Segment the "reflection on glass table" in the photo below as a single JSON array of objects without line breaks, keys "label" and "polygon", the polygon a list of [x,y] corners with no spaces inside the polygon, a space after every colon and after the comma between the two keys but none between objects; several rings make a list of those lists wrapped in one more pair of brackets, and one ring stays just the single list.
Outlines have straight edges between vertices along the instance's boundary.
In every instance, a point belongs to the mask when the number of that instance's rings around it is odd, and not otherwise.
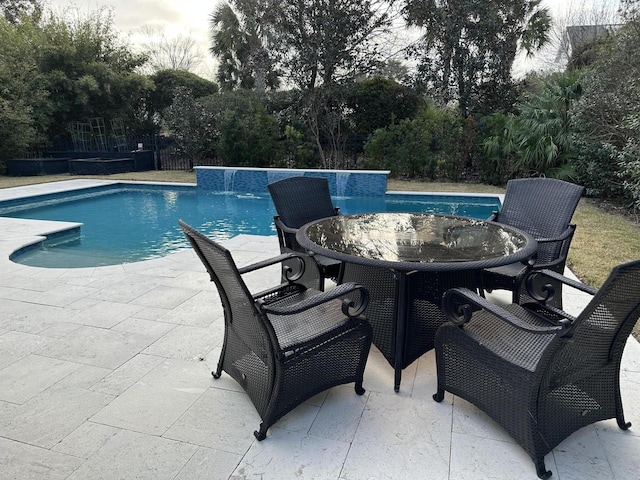
[{"label": "reflection on glass table", "polygon": [[462,286],[475,289],[479,286],[479,275],[482,269],[517,262],[525,262],[536,252],[536,242],[530,235],[508,226],[469,218],[430,214],[402,213],[368,213],[331,217],[307,224],[298,231],[297,240],[308,251],[343,261],[342,281],[359,282],[370,290],[370,302],[366,314],[374,330],[374,343],[395,369],[394,389],[399,390],[401,371],[427,351],[432,349],[435,332],[445,319],[440,307],[442,294],[449,288]]}]

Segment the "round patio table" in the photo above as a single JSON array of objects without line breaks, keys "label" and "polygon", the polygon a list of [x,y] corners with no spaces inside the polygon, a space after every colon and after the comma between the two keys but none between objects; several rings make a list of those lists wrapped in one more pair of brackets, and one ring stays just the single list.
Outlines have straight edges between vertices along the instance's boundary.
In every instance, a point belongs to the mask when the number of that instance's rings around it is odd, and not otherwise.
[{"label": "round patio table", "polygon": [[480,273],[482,269],[518,262],[526,262],[536,253],[537,243],[529,234],[502,224],[463,217],[420,213],[366,213],[334,216],[309,223],[298,230],[297,241],[307,251],[343,261],[343,269],[340,281],[357,282],[368,288],[370,295],[369,304],[365,313],[374,330],[373,342],[395,370],[394,390],[399,391],[402,370],[434,346],[435,330],[447,320],[441,309],[441,299],[444,292],[452,287],[466,287],[476,290],[480,285]]}]

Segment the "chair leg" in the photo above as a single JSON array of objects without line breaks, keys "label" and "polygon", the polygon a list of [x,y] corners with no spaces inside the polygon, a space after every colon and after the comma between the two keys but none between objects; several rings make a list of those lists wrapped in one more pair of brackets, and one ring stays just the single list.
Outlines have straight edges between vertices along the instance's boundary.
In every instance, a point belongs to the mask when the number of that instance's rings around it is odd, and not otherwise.
[{"label": "chair leg", "polygon": [[438,387],[437,392],[432,397],[435,401],[439,403],[440,402],[444,399],[444,394],[445,392],[443,388]]},{"label": "chair leg", "polygon": [[355,391],[357,395],[362,395],[364,394],[366,390],[364,389],[362,385],[364,383],[361,381],[359,381],[355,383]]},{"label": "chair leg", "polygon": [[536,467],[537,475],[540,479],[546,480],[552,476],[552,472],[547,470],[546,469],[544,461],[544,458],[539,458],[535,460],[534,461]]},{"label": "chair leg", "polygon": [[620,429],[625,430],[629,429],[631,426],[631,422],[627,422],[625,421],[621,395],[620,396],[619,373],[618,375],[618,379],[616,382],[616,396],[615,400],[616,412],[616,420],[618,425]]},{"label": "chair leg", "polygon": [[218,363],[216,370],[211,372],[214,379],[219,379],[221,375],[223,368],[222,355]]},{"label": "chair leg", "polygon": [[265,427],[263,422],[260,425],[260,430],[258,431],[254,431],[254,435],[257,440],[260,441],[264,440],[266,438],[266,434],[268,427]]}]

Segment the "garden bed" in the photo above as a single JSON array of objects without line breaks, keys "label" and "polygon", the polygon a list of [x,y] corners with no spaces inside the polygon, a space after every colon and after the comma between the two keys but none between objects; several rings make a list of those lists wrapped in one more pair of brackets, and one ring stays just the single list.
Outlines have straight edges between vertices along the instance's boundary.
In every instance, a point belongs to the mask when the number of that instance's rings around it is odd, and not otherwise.
[{"label": "garden bed", "polygon": [[7,160],[7,172],[9,176],[34,176],[67,173],[69,172],[69,158],[35,158],[33,159],[13,159]]},{"label": "garden bed", "polygon": [[118,173],[125,173],[135,170],[134,158],[86,158],[84,159],[72,159],[68,161],[69,167],[69,173],[73,175],[108,175]]}]

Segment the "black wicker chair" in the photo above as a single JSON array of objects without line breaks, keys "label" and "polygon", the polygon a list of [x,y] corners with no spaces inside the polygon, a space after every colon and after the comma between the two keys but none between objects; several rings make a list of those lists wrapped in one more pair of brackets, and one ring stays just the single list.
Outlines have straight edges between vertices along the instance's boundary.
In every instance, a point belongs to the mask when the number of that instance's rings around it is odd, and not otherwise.
[{"label": "black wicker chair", "polygon": [[[293,252],[238,269],[229,251],[181,221],[180,226],[217,287],[224,308],[225,332],[221,356],[213,378],[219,378],[223,370],[236,380],[246,391],[262,419],[259,431],[253,433],[259,441],[265,438],[268,428],[284,415],[309,398],[333,386],[354,382],[357,395],[365,393],[362,384],[364,371],[372,339],[371,327],[361,314],[366,306],[368,299],[367,289],[352,283],[346,283],[326,292],[315,291],[295,282],[303,272],[288,270],[288,282],[255,295],[250,293],[240,275],[298,256]],[[304,268],[304,261],[297,264]]]},{"label": "black wicker chair", "polygon": [[[307,253],[296,241],[296,233],[299,228],[312,221],[340,214],[338,209],[332,203],[327,179],[319,177],[296,176],[287,178],[268,184],[268,188],[277,213],[274,219],[280,245],[281,253],[293,251]],[[338,281],[342,262],[319,255],[312,255],[320,270],[321,275],[318,279],[309,278],[309,275],[302,279],[302,283],[324,290],[324,278],[331,278]]]},{"label": "black wicker chair", "polygon": [[[538,269],[549,269],[563,274],[570,245],[576,226],[569,223],[584,191],[584,187],[560,180],[545,178],[527,178],[508,181],[502,208],[492,216],[489,220],[515,227],[532,235],[539,242],[535,263],[524,265],[519,263],[486,269],[482,273],[482,288],[487,291],[503,289],[512,291],[512,302],[517,303],[531,301],[523,288],[523,280],[530,267]],[[562,308],[562,285],[554,280],[556,295],[550,302],[558,308]]]},{"label": "black wicker chair", "polygon": [[[615,418],[621,430],[631,427],[624,418],[620,389],[620,364],[626,341],[640,315],[640,260],[616,266],[598,291],[549,270],[533,272],[526,280],[529,295],[537,301],[521,305],[497,306],[467,289],[451,289],[443,297],[443,307],[450,321],[438,329],[435,341],[438,387],[434,400],[441,401],[446,390],[471,402],[499,423],[532,456],[539,478],[548,478],[552,473],[545,468],[544,456],[574,431],[597,421]],[[575,318],[543,302],[553,287],[543,278],[563,283],[594,295],[582,312]]]}]

